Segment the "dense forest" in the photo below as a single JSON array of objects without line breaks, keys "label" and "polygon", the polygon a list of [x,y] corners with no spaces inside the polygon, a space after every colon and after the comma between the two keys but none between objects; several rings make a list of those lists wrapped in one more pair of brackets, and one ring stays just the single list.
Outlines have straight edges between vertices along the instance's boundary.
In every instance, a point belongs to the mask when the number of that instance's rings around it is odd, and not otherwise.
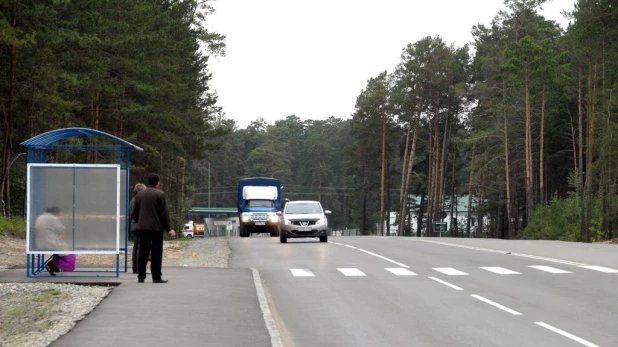
[{"label": "dense forest", "polygon": [[[20,216],[24,214],[25,163],[19,143],[43,131],[78,125],[105,131],[143,147],[145,151],[132,158],[131,182],[140,182],[148,171],[161,173],[177,226],[191,206],[235,207],[238,178],[263,175],[281,179],[285,199],[318,199],[333,212],[331,222],[334,229],[353,228],[364,234],[382,234],[389,212],[397,212],[398,235],[432,236],[433,222],[442,221],[453,200],[468,198],[467,225],[450,224],[450,236],[557,239],[592,242],[611,238],[618,221],[617,175],[618,171],[618,102],[614,90],[618,82],[618,7],[612,0],[579,0],[569,17],[570,25],[564,30],[538,13],[545,0],[509,0],[489,25],[476,25],[472,29],[473,42],[458,48],[439,37],[427,37],[402,47],[399,64],[369,79],[356,101],[355,112],[346,119],[302,120],[293,114],[272,124],[256,118],[244,130],[219,107],[209,85],[208,58],[225,54],[225,36],[207,30],[207,19],[212,10],[208,2],[187,0],[107,1],[103,7],[93,0],[55,1],[0,0],[0,108],[3,117],[0,197],[4,216]],[[57,153],[49,160],[99,162],[114,160],[104,153]],[[412,213],[420,227],[410,228]]]}]

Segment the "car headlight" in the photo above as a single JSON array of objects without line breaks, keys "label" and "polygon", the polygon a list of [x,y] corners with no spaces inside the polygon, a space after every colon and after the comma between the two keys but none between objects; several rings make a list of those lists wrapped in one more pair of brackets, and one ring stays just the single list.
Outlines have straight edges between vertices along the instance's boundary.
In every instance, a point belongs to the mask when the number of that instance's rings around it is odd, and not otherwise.
[{"label": "car headlight", "polygon": [[275,215],[270,216],[268,221],[271,223],[279,223],[279,216],[275,214]]},{"label": "car headlight", "polygon": [[292,225],[292,221],[288,219],[284,219],[284,224],[288,225]]},{"label": "car headlight", "polygon": [[321,218],[315,223],[319,225],[325,224],[327,223],[327,219],[325,218]]},{"label": "car headlight", "polygon": [[249,214],[247,213],[242,213],[241,216],[241,220],[243,223],[250,222],[251,220],[251,218]]}]

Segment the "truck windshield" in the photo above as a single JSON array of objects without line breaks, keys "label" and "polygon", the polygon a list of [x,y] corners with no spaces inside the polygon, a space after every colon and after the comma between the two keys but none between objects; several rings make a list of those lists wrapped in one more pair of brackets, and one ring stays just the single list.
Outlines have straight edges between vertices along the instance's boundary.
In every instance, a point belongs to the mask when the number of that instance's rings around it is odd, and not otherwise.
[{"label": "truck windshield", "polygon": [[309,202],[307,203],[288,203],[285,209],[285,213],[290,214],[317,214],[322,213],[319,203]]},{"label": "truck windshield", "polygon": [[272,207],[274,206],[274,202],[270,200],[250,200],[247,202],[247,206],[250,207]]}]

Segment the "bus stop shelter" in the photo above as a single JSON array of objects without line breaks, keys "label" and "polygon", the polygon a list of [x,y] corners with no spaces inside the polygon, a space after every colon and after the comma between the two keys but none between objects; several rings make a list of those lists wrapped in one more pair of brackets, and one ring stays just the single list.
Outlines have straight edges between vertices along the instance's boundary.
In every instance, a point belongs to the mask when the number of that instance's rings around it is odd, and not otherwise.
[{"label": "bus stop shelter", "polygon": [[[66,242],[73,246],[67,252],[79,254],[115,254],[115,276],[119,277],[120,267],[120,253],[124,253],[124,272],[128,270],[129,200],[129,179],[130,153],[144,151],[140,147],[113,135],[94,129],[74,127],[54,130],[33,137],[20,144],[27,149],[28,172],[27,191],[27,273],[28,277],[44,274],[46,257],[56,252],[52,250],[38,249],[35,242],[34,217],[42,213],[42,204],[49,204],[51,199],[55,203],[62,204],[67,216],[64,223],[73,239]],[[49,163],[50,152],[77,151],[97,153],[105,151],[115,153],[115,163],[96,164],[59,163],[59,155],[54,156],[54,163]],[[91,182],[97,179],[105,179],[115,184],[116,190],[96,188]],[[108,212],[107,221],[102,222],[101,206],[115,213],[112,218]],[[104,234],[112,236],[112,226],[114,240],[97,237]],[[87,273],[96,271],[75,271]],[[109,199],[105,200],[106,194]]]}]

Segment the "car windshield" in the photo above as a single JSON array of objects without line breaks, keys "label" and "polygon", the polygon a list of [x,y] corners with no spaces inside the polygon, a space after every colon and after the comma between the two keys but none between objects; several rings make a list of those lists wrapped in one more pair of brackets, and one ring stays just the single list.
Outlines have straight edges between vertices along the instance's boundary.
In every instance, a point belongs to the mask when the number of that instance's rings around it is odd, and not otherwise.
[{"label": "car windshield", "polygon": [[290,214],[317,214],[322,213],[321,207],[318,203],[312,202],[305,203],[288,203],[285,209],[285,213]]},{"label": "car windshield", "polygon": [[247,206],[250,207],[272,207],[274,206],[274,202],[270,200],[250,200],[247,202]]}]

